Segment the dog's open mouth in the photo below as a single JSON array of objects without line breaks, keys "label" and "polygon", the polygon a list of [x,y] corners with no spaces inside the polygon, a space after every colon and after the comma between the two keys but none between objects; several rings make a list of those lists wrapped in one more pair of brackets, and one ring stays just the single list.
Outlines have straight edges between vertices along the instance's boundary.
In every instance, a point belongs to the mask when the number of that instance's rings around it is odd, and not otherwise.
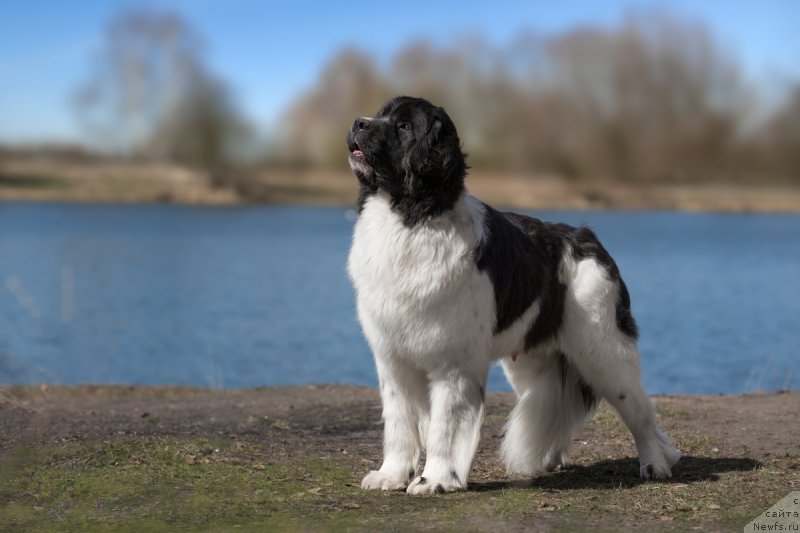
[{"label": "dog's open mouth", "polygon": [[348,146],[352,156],[359,158],[363,158],[363,153],[359,145],[356,140],[353,138],[348,141]]},{"label": "dog's open mouth", "polygon": [[358,173],[365,174],[371,174],[372,168],[366,161],[363,152],[356,146],[351,147],[351,152],[349,157],[349,161],[351,168]]}]

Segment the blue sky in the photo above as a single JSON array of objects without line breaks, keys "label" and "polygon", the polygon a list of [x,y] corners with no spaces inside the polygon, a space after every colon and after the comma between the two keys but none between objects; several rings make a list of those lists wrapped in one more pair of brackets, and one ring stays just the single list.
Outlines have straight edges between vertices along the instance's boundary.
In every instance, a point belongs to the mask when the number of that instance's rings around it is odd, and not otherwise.
[{"label": "blue sky", "polygon": [[69,103],[70,96],[89,73],[92,55],[100,48],[105,26],[114,15],[130,7],[145,6],[170,9],[183,15],[206,38],[206,57],[212,69],[230,84],[246,113],[260,126],[267,127],[288,103],[313,84],[321,67],[344,46],[356,46],[380,59],[388,57],[408,43],[421,37],[444,46],[465,33],[479,32],[493,44],[504,45],[524,28],[547,35],[581,25],[614,26],[633,9],[662,8],[709,25],[721,44],[742,59],[748,77],[778,86],[790,79],[800,79],[800,2],[770,0],[754,1],[622,0],[473,2],[465,1],[348,2],[244,0],[173,0],[142,2],[115,0],[83,0],[75,2],[56,0],[0,1],[0,142],[15,142],[80,139],[80,132]]}]

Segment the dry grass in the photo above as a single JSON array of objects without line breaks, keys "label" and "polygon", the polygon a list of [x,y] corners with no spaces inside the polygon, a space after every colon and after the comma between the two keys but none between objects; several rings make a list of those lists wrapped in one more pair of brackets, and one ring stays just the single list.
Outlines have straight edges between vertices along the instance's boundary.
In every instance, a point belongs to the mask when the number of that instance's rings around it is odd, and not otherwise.
[{"label": "dry grass", "polygon": [[[204,175],[171,165],[115,162],[70,162],[26,159],[0,161],[0,200],[107,202],[167,202],[220,205],[254,202],[324,205],[353,205],[357,194],[356,180],[347,172],[311,171],[305,172],[270,169],[250,171],[245,180],[240,180],[237,190],[212,187]],[[472,194],[496,206],[523,209],[655,209],[698,211],[750,212],[800,212],[800,189],[790,187],[713,184],[631,184],[609,183],[584,184],[571,182],[555,176],[495,175],[475,172],[468,179],[468,188]]]},{"label": "dry grass", "polygon": [[230,190],[212,188],[203,175],[170,165],[115,162],[73,163],[43,160],[0,161],[0,200],[15,201],[55,201],[135,203],[140,202],[173,202],[195,204],[232,204],[240,201],[238,195]]}]

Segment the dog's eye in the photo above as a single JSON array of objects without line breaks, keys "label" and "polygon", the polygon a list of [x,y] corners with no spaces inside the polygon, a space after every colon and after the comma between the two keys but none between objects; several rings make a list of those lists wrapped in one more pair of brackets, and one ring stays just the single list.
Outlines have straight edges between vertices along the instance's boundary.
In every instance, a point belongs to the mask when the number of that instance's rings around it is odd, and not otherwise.
[{"label": "dog's eye", "polygon": [[398,128],[406,131],[411,130],[411,124],[407,122],[401,122],[399,123],[398,124]]}]

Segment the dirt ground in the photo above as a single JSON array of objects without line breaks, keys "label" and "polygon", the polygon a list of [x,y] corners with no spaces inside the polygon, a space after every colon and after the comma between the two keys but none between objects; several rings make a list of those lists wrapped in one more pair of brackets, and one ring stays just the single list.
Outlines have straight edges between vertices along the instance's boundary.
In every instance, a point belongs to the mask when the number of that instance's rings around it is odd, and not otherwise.
[{"label": "dirt ground", "polygon": [[[662,427],[672,436],[685,456],[674,469],[674,478],[664,483],[640,482],[632,439],[611,410],[604,406],[573,443],[573,466],[564,471],[532,481],[508,478],[497,456],[504,422],[514,400],[511,394],[489,393],[481,443],[466,493],[436,497],[440,522],[430,518],[428,505],[402,493],[374,496],[357,488],[363,474],[380,465],[382,425],[377,391],[365,388],[328,385],[220,391],[208,389],[86,386],[76,387],[0,387],[0,463],[18,461],[20,450],[81,445],[79,454],[94,453],[89,443],[143,442],[164,444],[205,439],[226,443],[223,451],[185,453],[187,463],[207,463],[223,456],[263,476],[264,482],[286,481],[293,475],[306,484],[291,489],[304,497],[282,496],[275,489],[264,504],[273,511],[262,517],[239,511],[237,516],[210,517],[205,525],[231,524],[238,517],[284,529],[301,515],[311,529],[326,523],[334,529],[370,529],[399,519],[392,513],[417,517],[421,529],[526,530],[578,529],[588,525],[613,530],[622,526],[652,530],[739,530],[753,517],[793,490],[800,490],[800,393],[776,393],[735,396],[659,396],[654,398]],[[50,495],[54,506],[77,496],[40,494],[30,487],[45,468],[68,468],[49,456],[44,463],[17,464],[16,478],[25,482],[0,492],[0,505],[33,506],[41,510]],[[309,460],[338,465],[341,475],[326,482],[315,478]],[[296,470],[284,479],[269,475],[288,465]],[[13,524],[39,525],[34,518],[18,518]],[[461,511],[455,516],[445,514],[449,502]],[[350,512],[348,522],[339,522],[342,510]],[[151,516],[146,513],[128,517],[129,521]],[[138,458],[132,468],[147,460]]]},{"label": "dirt ground", "polygon": [[[49,386],[0,388],[0,451],[25,443],[122,435],[171,435],[248,437],[276,443],[287,443],[286,452],[300,457],[323,454],[332,447],[350,450],[350,454],[376,461],[380,458],[382,428],[380,402],[376,389],[334,385],[314,385],[305,387],[274,387],[258,389],[221,390],[172,387],[114,387],[100,386],[54,387]],[[800,453],[800,393],[763,393],[734,396],[657,396],[653,399],[664,418],[664,427],[702,434],[724,441],[725,450],[719,453],[740,454],[746,449],[754,460],[774,455]],[[514,403],[513,394],[489,393],[477,468],[492,468],[497,462],[497,446],[505,418]],[[620,443],[592,439],[592,453],[598,456],[614,454]],[[577,443],[589,439],[592,433],[591,425],[585,435],[576,436]],[[271,451],[278,454],[283,447],[273,445]]]}]

